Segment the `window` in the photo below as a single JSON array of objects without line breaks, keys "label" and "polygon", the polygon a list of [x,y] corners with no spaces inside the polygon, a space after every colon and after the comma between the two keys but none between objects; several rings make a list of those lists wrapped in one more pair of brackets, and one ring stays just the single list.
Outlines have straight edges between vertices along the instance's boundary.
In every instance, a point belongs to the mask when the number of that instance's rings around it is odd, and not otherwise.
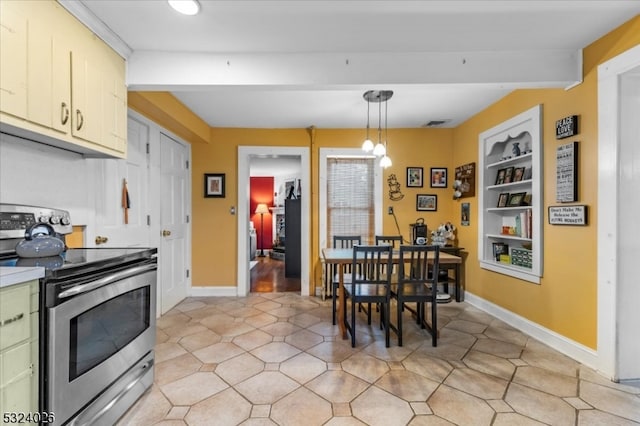
[{"label": "window", "polygon": [[375,232],[374,223],[374,199],[373,195],[374,171],[374,158],[334,158],[327,158],[327,241],[333,241],[333,235],[360,235],[363,241],[373,241]]},{"label": "window", "polygon": [[375,157],[364,155],[360,149],[337,149],[321,148],[320,153],[320,229],[319,240],[320,248],[332,246],[333,235],[361,235],[363,242],[373,244],[375,234],[380,233],[382,226],[382,171],[375,161]]}]

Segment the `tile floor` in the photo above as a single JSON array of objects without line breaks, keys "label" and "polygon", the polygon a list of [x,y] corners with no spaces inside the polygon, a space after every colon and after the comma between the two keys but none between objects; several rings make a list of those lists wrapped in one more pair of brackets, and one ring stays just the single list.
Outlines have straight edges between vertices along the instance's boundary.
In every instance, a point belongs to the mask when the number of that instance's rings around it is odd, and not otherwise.
[{"label": "tile floor", "polygon": [[405,345],[399,348],[394,338],[390,348],[385,348],[380,330],[361,321],[357,326],[357,348],[351,348],[349,341],[339,339],[337,326],[332,326],[330,301],[288,293],[261,293],[242,298],[189,298],[158,320],[155,384],[120,421],[119,425],[496,425],[640,425],[640,388],[612,383],[580,364],[464,302],[439,305],[440,337],[438,347],[431,347],[429,336],[407,317],[405,324]]}]

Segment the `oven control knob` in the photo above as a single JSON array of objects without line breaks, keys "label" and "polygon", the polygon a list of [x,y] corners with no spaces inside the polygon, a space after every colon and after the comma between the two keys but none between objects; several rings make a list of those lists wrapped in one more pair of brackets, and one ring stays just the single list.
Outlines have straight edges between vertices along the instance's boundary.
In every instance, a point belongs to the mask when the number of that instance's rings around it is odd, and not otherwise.
[{"label": "oven control knob", "polygon": [[49,220],[50,223],[54,225],[55,225],[59,224],[61,219],[60,216],[54,215],[52,215]]},{"label": "oven control knob", "polygon": [[65,226],[71,225],[70,224],[70,218],[68,216],[64,216],[60,219],[60,223]]},{"label": "oven control knob", "polygon": [[43,215],[38,218],[38,221],[41,223],[48,223],[49,221],[49,217]]}]

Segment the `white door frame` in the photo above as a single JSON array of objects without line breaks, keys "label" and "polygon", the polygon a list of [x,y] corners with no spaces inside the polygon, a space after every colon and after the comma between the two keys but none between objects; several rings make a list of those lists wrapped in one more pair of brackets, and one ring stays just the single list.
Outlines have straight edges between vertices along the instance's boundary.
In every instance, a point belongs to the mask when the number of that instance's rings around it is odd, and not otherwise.
[{"label": "white door frame", "polygon": [[248,254],[249,232],[250,175],[250,163],[252,157],[263,156],[298,156],[301,160],[301,265],[301,296],[309,296],[310,292],[310,201],[311,197],[310,182],[310,149],[306,147],[276,147],[254,146],[239,146],[238,151],[238,206],[237,210],[238,218],[237,223],[238,231],[237,296],[245,296],[249,293],[250,287],[249,260]]},{"label": "white door frame", "polygon": [[629,286],[633,284],[621,279],[621,268],[633,268],[633,265],[621,265],[619,261],[620,257],[619,236],[622,225],[619,221],[619,212],[624,203],[619,193],[621,175],[620,164],[620,144],[632,142],[622,140],[620,125],[620,79],[622,74],[640,65],[640,46],[636,46],[598,66],[598,161],[597,254],[598,258],[597,273],[597,349],[599,365],[597,369],[614,381],[619,381],[620,365],[619,343],[621,339],[637,338],[637,336],[621,336],[618,324],[621,304],[635,304],[637,300],[619,297],[621,286]]}]

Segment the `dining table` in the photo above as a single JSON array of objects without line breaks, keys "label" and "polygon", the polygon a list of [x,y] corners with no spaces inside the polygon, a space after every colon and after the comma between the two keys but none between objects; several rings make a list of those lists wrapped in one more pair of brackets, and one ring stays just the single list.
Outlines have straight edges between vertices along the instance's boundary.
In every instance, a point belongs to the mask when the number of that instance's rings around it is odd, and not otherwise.
[{"label": "dining table", "polygon": [[[344,266],[353,263],[353,248],[322,248],[322,253],[323,261],[326,266],[337,265],[339,282],[338,295],[337,320],[342,338],[347,339],[347,331],[344,321],[344,306],[346,303],[344,284]],[[460,296],[461,292],[460,285],[460,267],[462,263],[462,257],[440,251],[438,261],[439,265],[454,265],[454,271],[455,297],[456,301],[460,301]],[[400,253],[398,249],[394,249],[391,254],[392,258],[392,263],[398,264],[400,259]],[[430,251],[428,258],[433,264],[434,253]]]}]

